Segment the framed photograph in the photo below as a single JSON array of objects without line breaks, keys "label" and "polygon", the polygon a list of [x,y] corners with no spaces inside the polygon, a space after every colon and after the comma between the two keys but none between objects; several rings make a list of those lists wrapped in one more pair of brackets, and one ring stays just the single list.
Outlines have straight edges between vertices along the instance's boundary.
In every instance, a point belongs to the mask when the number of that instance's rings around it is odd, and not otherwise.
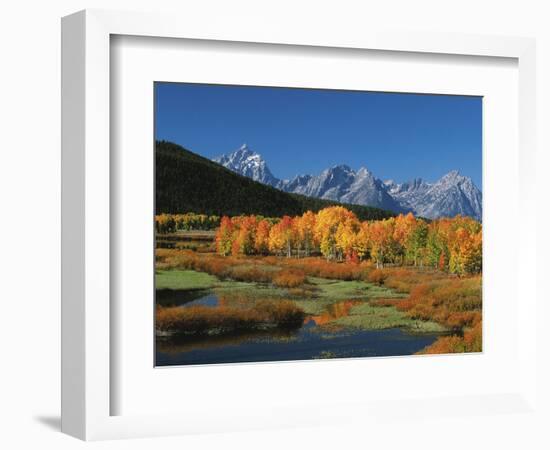
[{"label": "framed photograph", "polygon": [[[417,353],[482,353],[482,193],[482,97],[445,95],[159,82],[155,84],[155,249],[155,366],[413,355]],[[243,134],[265,149],[260,155],[247,142],[219,157],[215,154]]]},{"label": "framed photograph", "polygon": [[[426,410],[426,402],[437,402],[439,414],[479,415],[497,412],[502,405],[519,414],[530,409],[536,396],[536,325],[533,271],[517,263],[534,255],[534,207],[527,201],[534,158],[534,41],[521,38],[388,32],[379,30],[320,33],[278,29],[262,23],[236,30],[228,25],[209,30],[189,19],[147,14],[86,11],[63,18],[63,250],[62,429],[68,434],[88,440],[365,421],[383,415],[389,420]],[[397,415],[392,410],[397,401],[406,406]]]}]

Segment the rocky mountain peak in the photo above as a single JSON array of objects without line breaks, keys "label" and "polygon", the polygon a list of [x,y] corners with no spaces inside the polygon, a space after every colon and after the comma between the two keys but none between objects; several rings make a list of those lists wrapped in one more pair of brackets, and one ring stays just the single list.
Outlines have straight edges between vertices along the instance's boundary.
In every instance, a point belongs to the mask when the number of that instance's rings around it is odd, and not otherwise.
[{"label": "rocky mountain peak", "polygon": [[265,184],[275,185],[280,181],[275,178],[269,169],[265,161],[260,154],[255,152],[245,143],[235,151],[229,154],[218,157],[212,160],[235,172],[248,177]]},{"label": "rocky mountain peak", "polygon": [[433,183],[429,183],[420,178],[415,178],[403,183],[397,183],[392,180],[383,182],[365,167],[360,167],[356,172],[346,164],[336,165],[326,169],[318,175],[299,175],[290,180],[281,180],[274,177],[262,156],[251,149],[247,144],[243,144],[234,152],[214,159],[214,161],[240,174],[287,192],[343,202],[377,207],[401,213],[411,211],[416,215],[428,218],[449,217],[459,214],[473,217],[480,221],[482,216],[482,194],[469,177],[464,176],[457,170],[452,170]]}]

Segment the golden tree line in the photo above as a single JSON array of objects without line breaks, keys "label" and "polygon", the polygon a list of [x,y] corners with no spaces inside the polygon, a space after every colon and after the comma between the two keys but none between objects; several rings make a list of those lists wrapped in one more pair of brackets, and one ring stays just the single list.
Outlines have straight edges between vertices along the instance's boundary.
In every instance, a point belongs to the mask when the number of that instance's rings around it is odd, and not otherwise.
[{"label": "golden tree line", "polygon": [[155,216],[155,226],[157,233],[165,234],[166,233],[172,233],[177,231],[198,230],[212,230],[218,227],[220,223],[220,217],[215,215],[196,214],[191,212],[184,214],[161,214]]},{"label": "golden tree line", "polygon": [[255,216],[222,217],[216,235],[216,249],[220,255],[269,255],[305,257],[320,253],[329,260],[358,262],[371,259],[380,268],[387,264],[430,266],[461,275],[466,274],[480,273],[482,268],[482,227],[480,223],[468,217],[459,216],[435,220],[428,222],[409,214],[381,220],[360,222],[354,213],[341,206],[334,206],[320,210],[317,214],[310,211],[295,217],[285,216],[276,221]]}]

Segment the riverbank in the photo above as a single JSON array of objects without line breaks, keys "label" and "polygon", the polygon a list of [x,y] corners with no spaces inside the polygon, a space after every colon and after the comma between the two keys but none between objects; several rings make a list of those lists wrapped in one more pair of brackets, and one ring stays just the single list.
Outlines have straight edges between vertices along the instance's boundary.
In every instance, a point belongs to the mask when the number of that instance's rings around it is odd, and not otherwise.
[{"label": "riverbank", "polygon": [[[315,323],[316,329],[323,332],[350,332],[401,329],[408,333],[439,333],[439,338],[417,351],[422,353],[481,352],[481,276],[459,278],[440,271],[409,267],[397,267],[378,269],[369,264],[337,263],[314,257],[304,258],[260,257],[224,257],[214,254],[168,249],[157,249],[156,287],[157,291],[157,311],[174,305],[185,293],[194,292],[196,297],[208,295],[216,299],[208,308],[223,306],[224,313],[234,318],[240,315],[255,315],[251,311],[267,302],[288,302],[304,314],[304,323]],[[240,332],[238,326],[213,327],[209,335]],[[267,328],[270,321],[265,319],[245,325],[241,331]],[[203,311],[195,310],[195,314],[213,315],[211,308]],[[187,334],[196,332],[191,326]]]},{"label": "riverbank", "polygon": [[[434,322],[409,318],[405,313],[392,308],[374,305],[373,300],[390,299],[397,301],[404,300],[406,295],[385,287],[357,280],[347,281],[308,277],[307,284],[299,290],[278,287],[267,283],[255,283],[230,280],[221,280],[209,274],[188,270],[156,270],[156,288],[161,293],[157,311],[157,325],[165,322],[169,310],[172,315],[177,311],[171,303],[163,300],[177,297],[186,298],[185,292],[190,293],[194,291],[203,296],[210,292],[223,302],[223,308],[202,307],[201,309],[194,308],[193,313],[196,321],[208,322],[212,320],[212,315],[216,312],[221,316],[230,316],[232,321],[239,315],[243,315],[243,330],[255,327],[247,318],[254,315],[255,308],[262,304],[291,303],[303,312],[304,318],[322,316],[329,319],[320,325],[324,327],[372,330],[394,328],[401,328],[417,332],[444,332],[445,328]],[[189,327],[187,333],[196,332],[196,327],[190,320],[190,312],[180,312],[188,318],[179,322],[182,328]],[[210,334],[220,333],[224,329],[229,332],[234,332],[238,325],[225,327],[213,326]],[[348,310],[338,310],[338,305],[352,301]],[[265,327],[269,320],[257,320],[257,328]],[[186,295],[191,302],[195,301],[193,295]],[[175,325],[170,325],[173,332]],[[156,326],[161,330],[163,326]]]}]

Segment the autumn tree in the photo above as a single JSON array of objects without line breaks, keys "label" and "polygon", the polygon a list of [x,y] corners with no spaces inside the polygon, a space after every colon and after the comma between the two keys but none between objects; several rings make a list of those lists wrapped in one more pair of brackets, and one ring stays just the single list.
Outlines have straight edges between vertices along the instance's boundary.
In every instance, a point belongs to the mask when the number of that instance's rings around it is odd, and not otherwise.
[{"label": "autumn tree", "polygon": [[395,219],[393,234],[394,248],[394,257],[399,259],[402,264],[406,251],[406,245],[412,233],[416,226],[416,219],[411,212],[406,215],[399,214]]},{"label": "autumn tree", "polygon": [[351,219],[357,219],[354,213],[340,206],[331,207],[325,208],[318,212],[315,227],[315,238],[319,243],[321,253],[329,260],[335,258],[337,254],[336,235],[339,225]]},{"label": "autumn tree", "polygon": [[369,228],[371,247],[371,254],[376,263],[377,268],[382,268],[386,262],[391,262],[395,247],[395,242],[393,238],[395,223],[394,218],[373,222]]},{"label": "autumn tree", "polygon": [[348,259],[356,259],[356,254],[355,249],[357,236],[360,229],[360,223],[355,216],[347,216],[338,226],[335,235],[335,242],[339,260],[344,256]]},{"label": "autumn tree", "polygon": [[240,254],[249,255],[255,252],[255,238],[257,222],[255,216],[246,216],[239,219],[238,230],[232,247],[232,251],[234,255]]},{"label": "autumn tree", "polygon": [[475,228],[469,227],[460,227],[455,232],[453,241],[450,247],[449,272],[460,275],[477,273],[481,271],[482,259],[482,244],[481,231],[476,232]]},{"label": "autumn tree", "polygon": [[[482,269],[482,224],[473,219],[459,215],[453,218],[443,218],[427,222],[410,214],[369,222],[360,222],[352,211],[340,206],[333,206],[321,210],[316,214],[310,211],[295,217],[285,216],[280,219],[251,216],[222,217],[215,236],[217,252],[222,255],[235,254],[276,254],[291,257],[294,249],[298,257],[303,255],[308,256],[314,251],[319,251],[327,260],[344,259],[355,262],[372,258],[378,269],[389,263],[427,264],[435,268],[460,275],[479,274]],[[193,226],[208,227],[212,220],[220,220],[215,216],[199,215],[190,213],[183,215],[162,214],[155,217],[157,232],[168,232],[182,226]]]},{"label": "autumn tree", "polygon": [[176,230],[208,230],[216,228],[219,225],[220,219],[219,217],[214,215],[210,216],[203,214],[197,214],[190,212],[188,213],[171,215],[175,222],[175,226]]},{"label": "autumn tree", "polygon": [[354,245],[354,249],[361,261],[362,260],[370,258],[370,233],[369,229],[370,227],[369,222],[365,221],[360,224],[359,230],[355,238]]},{"label": "autumn tree", "polygon": [[171,233],[176,231],[176,223],[173,216],[169,214],[160,214],[155,217],[156,232],[164,234],[165,233]]},{"label": "autumn tree", "polygon": [[263,219],[259,221],[256,229],[254,246],[256,253],[261,254],[267,254],[269,251],[269,239],[271,224],[268,220]]},{"label": "autumn tree", "polygon": [[270,251],[280,254],[286,252],[287,257],[291,257],[292,253],[292,248],[295,238],[295,231],[293,225],[293,218],[285,215],[281,220],[271,228],[269,238],[269,247]]},{"label": "autumn tree", "polygon": [[223,216],[220,222],[220,226],[217,231],[215,237],[216,247],[219,254],[226,256],[230,254],[232,250],[233,242],[234,227],[232,219],[226,216]]},{"label": "autumn tree", "polygon": [[311,252],[314,248],[316,244],[315,239],[315,226],[317,218],[316,214],[310,211],[307,211],[301,216],[295,218],[294,223],[296,238],[296,244],[298,256],[302,248],[304,250],[305,256],[310,256]]},{"label": "autumn tree", "polygon": [[432,222],[428,227],[428,233],[426,243],[426,258],[429,266],[443,270],[447,269],[449,258],[449,250],[447,245],[449,233],[449,222],[446,218],[441,220]]},{"label": "autumn tree", "polygon": [[468,253],[464,265],[466,273],[470,274],[481,273],[482,269],[482,232],[480,229],[479,231],[470,235],[470,239]]},{"label": "autumn tree", "polygon": [[415,223],[414,227],[409,234],[405,242],[405,251],[407,259],[413,262],[414,266],[417,266],[419,259],[422,261],[422,256],[427,245],[428,227],[424,220],[418,219]]}]

